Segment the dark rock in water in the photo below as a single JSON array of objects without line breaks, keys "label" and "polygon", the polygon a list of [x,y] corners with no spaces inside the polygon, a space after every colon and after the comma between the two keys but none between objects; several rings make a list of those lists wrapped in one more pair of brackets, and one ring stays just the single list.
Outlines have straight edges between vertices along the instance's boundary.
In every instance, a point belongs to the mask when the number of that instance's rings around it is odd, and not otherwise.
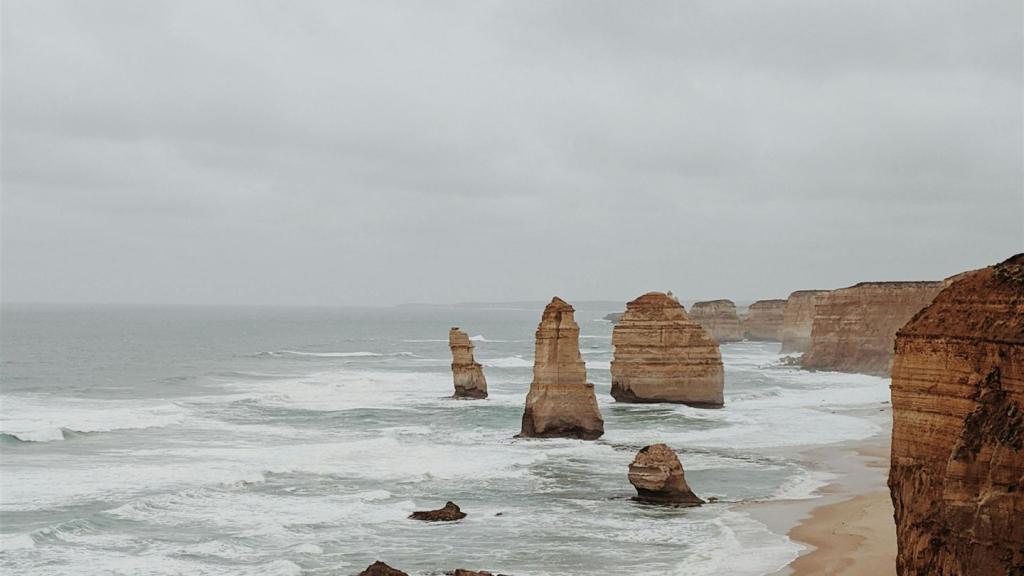
[{"label": "dark rock in water", "polygon": [[654,444],[641,449],[630,466],[628,478],[638,492],[636,500],[649,503],[668,504],[678,506],[698,506],[705,502],[694,494],[685,482],[683,468],[675,452],[665,444]]},{"label": "dark rock in water", "polygon": [[443,508],[437,510],[425,511],[415,511],[408,518],[424,521],[454,521],[459,520],[465,517],[466,513],[461,512],[460,508],[452,502],[448,501]]},{"label": "dark rock in water", "polygon": [[359,576],[408,576],[408,574],[399,570],[395,569],[380,561],[376,561],[358,575]]},{"label": "dark rock in water", "polygon": [[604,316],[604,319],[613,323],[618,323],[623,315],[620,311],[619,313],[610,313]]}]

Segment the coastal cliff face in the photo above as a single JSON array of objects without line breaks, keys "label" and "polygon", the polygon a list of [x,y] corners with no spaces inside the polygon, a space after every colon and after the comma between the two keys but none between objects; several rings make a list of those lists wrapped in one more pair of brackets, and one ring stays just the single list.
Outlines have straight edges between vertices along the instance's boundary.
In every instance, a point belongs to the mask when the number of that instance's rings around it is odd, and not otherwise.
[{"label": "coastal cliff face", "polygon": [[719,346],[698,323],[691,321],[681,304],[669,295],[652,291],[628,303],[627,309],[613,330],[612,340],[614,355],[611,365],[612,384],[611,395],[619,402],[668,402],[717,407],[723,404],[723,369]]},{"label": "coastal cliff face", "polygon": [[846,288],[831,291],[816,305],[809,349],[800,360],[803,368],[884,375],[888,375],[892,364],[895,333],[919,311],[928,305],[944,286],[944,282],[865,282]]},{"label": "coastal cliff face", "polygon": [[997,265],[965,275],[936,297],[932,303],[898,332],[892,379],[893,430],[889,484],[895,511],[898,545],[897,570],[900,575],[1024,575],[1024,253]]},{"label": "coastal cliff face", "polygon": [[474,347],[467,334],[456,327],[452,327],[449,333],[449,344],[452,355],[452,368],[455,392],[453,397],[458,398],[482,399],[487,397],[487,384],[480,364],[475,361],[473,354]]},{"label": "coastal cliff face", "polygon": [[715,300],[709,301],[696,302],[691,309],[690,317],[704,328],[718,342],[730,342],[743,340],[740,323],[735,304],[730,300]]},{"label": "coastal cliff face", "polygon": [[556,296],[545,309],[536,333],[533,379],[527,396],[520,437],[565,437],[587,439],[596,439],[604,433],[603,420],[599,411],[593,385],[586,382],[586,369],[579,350],[579,328],[574,319],[574,308]]},{"label": "coastal cliff face", "polygon": [[811,335],[815,314],[815,306],[826,297],[829,291],[821,290],[800,290],[790,294],[783,311],[783,322],[781,332],[782,347],[781,353],[795,353],[805,352],[810,346]]},{"label": "coastal cliff face", "polygon": [[770,300],[759,300],[749,306],[748,313],[741,326],[744,337],[751,340],[764,341],[781,341],[784,310],[787,300],[772,299]]}]

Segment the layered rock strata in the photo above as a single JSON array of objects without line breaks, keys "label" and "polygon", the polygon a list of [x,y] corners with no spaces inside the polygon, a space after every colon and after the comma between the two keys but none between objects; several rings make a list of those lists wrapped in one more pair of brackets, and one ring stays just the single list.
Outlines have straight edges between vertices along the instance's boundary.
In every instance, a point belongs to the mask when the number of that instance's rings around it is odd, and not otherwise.
[{"label": "layered rock strata", "polygon": [[467,333],[454,326],[449,333],[449,344],[452,355],[452,368],[455,392],[453,398],[482,399],[487,397],[487,384],[480,364],[475,361],[473,354],[474,347]]},{"label": "layered rock strata", "polygon": [[742,340],[740,321],[735,304],[730,300],[714,300],[709,301],[696,302],[691,309],[689,317],[698,323],[718,342],[730,342]]},{"label": "layered rock strata", "polygon": [[644,502],[682,506],[698,506],[705,502],[695,495],[685,481],[683,467],[675,452],[665,444],[653,444],[640,450],[629,467],[628,479],[638,492],[636,499]]},{"label": "layered rock strata", "polygon": [[437,522],[442,521],[446,522],[459,520],[466,517],[466,513],[462,512],[459,506],[448,500],[445,506],[437,510],[423,511],[415,511],[408,518],[424,521]]},{"label": "layered rock strata", "polygon": [[613,330],[612,341],[614,352],[611,368],[612,383],[611,394],[619,402],[668,402],[702,406],[720,407],[723,402],[723,366],[718,345],[701,326],[688,317],[682,305],[669,295],[658,292],[650,292],[628,303],[627,309]]},{"label": "layered rock strata", "polygon": [[828,291],[824,290],[800,290],[790,294],[784,307],[781,334],[782,345],[780,353],[803,353],[809,348],[816,307],[825,297]]},{"label": "layered rock strata", "polygon": [[759,300],[749,306],[747,315],[743,320],[741,328],[745,339],[760,341],[781,341],[784,310],[787,300],[772,299],[770,300]]},{"label": "layered rock strata", "polygon": [[1024,575],[1024,253],[1000,264],[962,276],[898,332],[892,378],[893,434],[889,485],[895,510],[898,543],[897,572],[901,575]]},{"label": "layered rock strata", "polygon": [[574,319],[574,308],[556,296],[546,307],[536,333],[533,379],[526,400],[520,436],[527,437],[565,437],[587,439],[596,439],[604,433],[603,421],[597,403],[593,385],[586,381],[586,369],[579,350],[579,328]]},{"label": "layered rock strata", "polygon": [[893,357],[893,347],[897,330],[918,312],[928,305],[944,286],[943,282],[867,282],[828,292],[816,306],[809,348],[800,361],[803,368],[884,375],[889,374]]}]

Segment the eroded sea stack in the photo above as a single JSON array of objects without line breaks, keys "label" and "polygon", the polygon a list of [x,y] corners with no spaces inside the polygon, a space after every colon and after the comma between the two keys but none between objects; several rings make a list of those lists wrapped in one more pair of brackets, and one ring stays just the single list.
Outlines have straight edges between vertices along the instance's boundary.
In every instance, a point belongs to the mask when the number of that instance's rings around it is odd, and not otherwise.
[{"label": "eroded sea stack", "polygon": [[866,282],[828,292],[816,306],[809,348],[800,360],[803,368],[884,375],[888,375],[892,364],[895,333],[918,312],[928,305],[944,286],[944,282],[926,281],[922,282]]},{"label": "eroded sea stack", "polygon": [[690,318],[698,323],[718,342],[731,342],[743,340],[740,323],[735,304],[730,300],[722,299],[718,300],[697,302],[691,307]]},{"label": "eroded sea stack", "polygon": [[811,334],[815,315],[815,306],[823,300],[829,291],[825,290],[801,290],[790,293],[784,308],[781,334],[782,344],[781,353],[803,353],[810,347]]},{"label": "eroded sea stack", "polygon": [[487,397],[487,384],[480,364],[475,361],[473,354],[474,347],[467,333],[462,331],[457,327],[452,327],[449,333],[449,344],[452,355],[452,368],[455,392],[453,398],[482,399]]},{"label": "eroded sea stack", "polygon": [[669,295],[659,292],[650,292],[628,303],[627,308],[613,331],[612,340],[614,355],[611,365],[612,384],[611,395],[619,402],[662,402],[681,403],[696,406],[720,407],[723,402],[723,366],[718,345],[702,327],[688,317],[682,305]]},{"label": "eroded sea stack", "polygon": [[675,452],[665,444],[653,444],[641,449],[629,467],[628,479],[638,492],[636,500],[645,502],[683,506],[698,506],[705,502],[695,495],[685,481],[683,467]]},{"label": "eroded sea stack", "polygon": [[579,350],[579,328],[574,319],[574,308],[557,296],[546,306],[536,332],[533,379],[527,396],[520,437],[563,437],[587,439],[596,439],[604,433],[603,420],[599,411],[593,386],[586,381],[586,369]]},{"label": "eroded sea stack", "polygon": [[898,545],[897,568],[899,575],[1024,575],[1024,253],[1000,264],[965,275],[937,296],[931,304],[898,332],[892,378],[893,434],[889,484],[895,511]]},{"label": "eroded sea stack", "polygon": [[781,336],[784,311],[787,301],[779,299],[758,300],[749,306],[748,313],[741,326],[744,338],[759,341],[781,341]]}]

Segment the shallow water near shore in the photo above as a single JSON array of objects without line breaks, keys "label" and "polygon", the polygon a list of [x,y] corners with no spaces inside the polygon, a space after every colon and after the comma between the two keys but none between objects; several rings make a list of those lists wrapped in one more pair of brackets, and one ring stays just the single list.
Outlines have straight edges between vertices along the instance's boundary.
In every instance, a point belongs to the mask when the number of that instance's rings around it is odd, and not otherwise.
[{"label": "shallow water near shore", "polygon": [[[779,365],[778,343],[736,343],[722,346],[726,370],[726,407],[714,411],[662,404],[618,405],[609,397],[612,324],[599,320],[611,310],[579,310],[580,346],[605,419],[606,436],[597,441],[515,439],[531,375],[533,336],[541,309],[401,308],[361,309],[73,307],[4,307],[2,394],[0,398],[0,568],[18,574],[354,574],[378,558],[411,573],[428,574],[463,567],[515,574],[766,574],[794,559],[801,547],[734,506],[736,502],[806,498],[832,478],[800,454],[803,448],[870,437],[880,430],[876,422],[851,410],[888,401],[888,380],[869,376],[804,372]],[[691,487],[702,497],[718,497],[721,502],[687,510],[635,504],[625,470],[639,447],[663,441],[679,452]],[[456,324],[471,334],[489,383],[489,400],[452,401],[447,330]],[[439,508],[447,499],[457,502],[469,517],[455,524],[425,524],[406,519],[413,510]]]}]

